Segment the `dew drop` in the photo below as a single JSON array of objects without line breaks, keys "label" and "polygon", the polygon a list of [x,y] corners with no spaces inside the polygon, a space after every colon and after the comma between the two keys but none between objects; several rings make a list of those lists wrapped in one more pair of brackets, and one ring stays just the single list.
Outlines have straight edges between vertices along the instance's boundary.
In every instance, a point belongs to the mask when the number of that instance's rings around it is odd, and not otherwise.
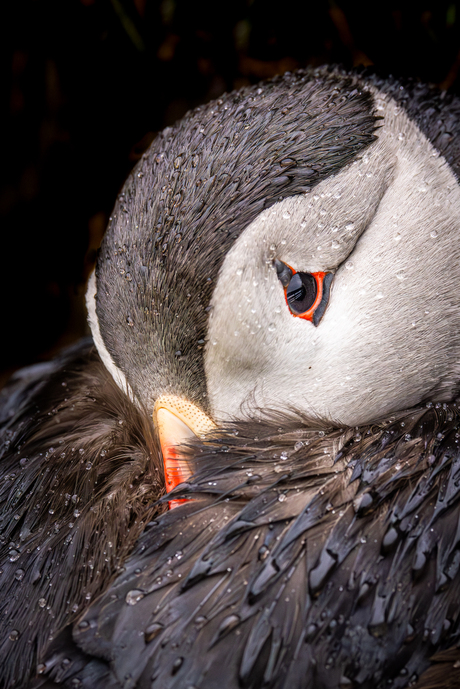
[{"label": "dew drop", "polygon": [[259,548],[258,553],[258,559],[262,561],[263,561],[268,557],[269,553],[270,552],[268,547],[265,545],[263,545]]},{"label": "dew drop", "polygon": [[386,533],[383,539],[382,544],[384,551],[388,551],[397,543],[399,536],[397,531],[394,527],[390,527]]},{"label": "dew drop", "polygon": [[183,663],[184,659],[181,657],[180,657],[176,659],[173,664],[171,674],[174,675],[176,674],[181,667]]},{"label": "dew drop", "polygon": [[229,631],[233,628],[238,625],[240,621],[240,617],[236,614],[232,614],[224,618],[219,628],[219,636]]},{"label": "dew drop", "polygon": [[308,626],[306,630],[305,640],[307,641],[311,639],[316,632],[317,630],[317,625],[313,623],[309,625]]},{"label": "dew drop", "polygon": [[145,594],[141,590],[133,589],[126,594],[125,600],[128,605],[132,606],[138,603],[143,598]]},{"label": "dew drop", "polygon": [[163,625],[158,623],[153,623],[146,628],[144,632],[144,639],[147,644],[157,637],[159,633],[164,629]]}]

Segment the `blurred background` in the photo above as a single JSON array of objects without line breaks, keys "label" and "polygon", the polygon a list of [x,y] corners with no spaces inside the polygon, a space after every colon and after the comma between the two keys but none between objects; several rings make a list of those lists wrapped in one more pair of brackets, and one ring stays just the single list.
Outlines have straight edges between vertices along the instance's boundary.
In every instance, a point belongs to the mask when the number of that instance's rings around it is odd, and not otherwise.
[{"label": "blurred background", "polygon": [[85,333],[84,288],[114,200],[128,172],[159,130],[177,120],[189,109],[229,91],[298,67],[338,62],[347,67],[373,64],[380,72],[417,78],[460,91],[460,2],[435,1],[357,3],[346,0],[221,0],[220,4],[209,0],[15,0],[2,8],[2,108],[0,194],[1,269],[0,273],[1,317],[0,385],[15,368],[50,356]]}]

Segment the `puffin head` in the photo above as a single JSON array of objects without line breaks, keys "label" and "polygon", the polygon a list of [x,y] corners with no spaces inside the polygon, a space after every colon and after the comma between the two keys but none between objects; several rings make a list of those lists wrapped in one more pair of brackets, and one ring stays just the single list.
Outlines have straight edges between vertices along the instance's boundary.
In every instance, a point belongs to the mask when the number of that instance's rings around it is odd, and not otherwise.
[{"label": "puffin head", "polygon": [[457,287],[460,269],[460,245],[457,239],[460,190],[451,168],[409,116],[390,96],[358,77],[322,70],[292,74],[227,95],[194,111],[158,136],[127,180],[114,209],[87,295],[91,328],[100,356],[118,384],[162,423],[201,433],[217,424],[281,409],[339,425],[358,425],[429,398],[447,402],[457,394],[459,374],[460,293]]}]

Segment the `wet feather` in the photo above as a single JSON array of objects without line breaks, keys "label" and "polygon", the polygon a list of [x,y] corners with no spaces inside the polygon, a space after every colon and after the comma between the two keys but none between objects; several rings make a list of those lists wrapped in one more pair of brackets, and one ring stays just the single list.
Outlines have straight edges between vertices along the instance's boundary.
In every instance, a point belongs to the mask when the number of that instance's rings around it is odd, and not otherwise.
[{"label": "wet feather", "polygon": [[8,420],[3,430],[0,493],[1,535],[0,562],[2,595],[0,603],[0,656],[7,659],[2,668],[0,685],[4,687],[23,686],[54,634],[78,615],[94,596],[104,589],[117,572],[148,521],[159,508],[151,506],[163,491],[163,477],[157,460],[158,454],[148,417],[140,413],[113,383],[90,344],[86,343],[44,369],[33,371],[12,381],[15,397],[9,397]]},{"label": "wet feather", "polygon": [[[459,409],[454,405],[418,407],[379,424],[359,429],[313,429],[295,416],[262,423],[240,423],[210,441],[189,449],[198,471],[190,484],[176,488],[176,496],[190,501],[149,524],[120,575],[104,595],[90,607],[73,631],[77,670],[73,668],[72,644],[56,642],[49,657],[70,659],[65,686],[92,673],[94,686],[179,687],[187,686],[228,687],[359,687],[408,686],[426,670],[435,651],[450,647],[458,641],[458,600],[460,593],[457,573],[459,490],[454,488],[459,466]],[[77,667],[82,651],[100,660]],[[103,679],[94,680],[95,667],[103,668]]]}]

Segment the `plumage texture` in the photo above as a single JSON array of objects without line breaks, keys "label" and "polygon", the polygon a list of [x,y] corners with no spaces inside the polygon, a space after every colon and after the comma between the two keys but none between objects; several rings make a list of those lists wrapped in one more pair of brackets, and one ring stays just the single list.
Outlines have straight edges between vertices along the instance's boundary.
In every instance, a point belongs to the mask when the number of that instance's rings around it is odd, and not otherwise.
[{"label": "plumage texture", "polygon": [[160,133],[129,177],[115,207],[101,251],[97,271],[98,291],[96,301],[100,327],[108,351],[118,368],[130,372],[128,383],[144,404],[152,407],[158,393],[182,394],[206,408],[205,383],[201,349],[205,338],[211,298],[219,269],[230,247],[261,211],[283,198],[302,193],[347,165],[374,140],[376,123],[370,94],[364,92],[348,77],[299,72],[222,96],[219,100],[196,109],[175,125]]},{"label": "plumage texture", "polygon": [[380,77],[368,70],[364,70],[363,76],[371,82],[376,88],[390,96],[403,108],[437,150],[447,161],[458,179],[460,175],[460,138],[459,134],[460,110],[460,99],[455,95],[447,91],[441,91],[433,85],[421,83],[414,79],[398,79],[393,77],[387,78]]},{"label": "plumage texture", "polygon": [[192,449],[198,472],[191,483],[176,492],[192,501],[149,524],[116,582],[81,618],[72,635],[78,647],[99,660],[88,664],[76,647],[72,654],[68,638],[55,643],[43,671],[70,686],[115,687],[251,687],[333,688],[348,687],[404,687],[416,680],[428,666],[430,655],[459,641],[459,466],[459,413],[456,404],[422,407],[400,414],[384,423],[360,429],[313,430],[301,419],[287,416],[258,424],[237,424],[233,433]]},{"label": "plumage texture", "polygon": [[[460,190],[451,167],[439,153],[455,159],[459,139],[453,125],[458,99],[443,99],[434,91],[394,82],[379,90],[379,79],[327,69],[300,72],[231,94],[190,114],[156,139],[128,180],[115,209],[101,251],[96,284],[89,300],[96,343],[104,362],[112,362],[142,405],[151,409],[161,394],[183,395],[208,411],[218,422],[241,414],[242,406],[255,415],[257,407],[282,409],[287,401],[303,412],[333,422],[355,425],[415,404],[428,395],[446,402],[458,394],[460,343],[455,335],[460,329],[460,300],[457,289],[460,248],[456,240],[460,202]],[[290,314],[272,264],[275,257],[305,272],[334,271],[331,297],[319,328],[307,328]],[[292,362],[308,351],[308,365],[295,367]],[[436,127],[449,127],[449,137],[435,137]]]},{"label": "plumage texture", "polygon": [[455,689],[460,686],[460,648],[457,646],[446,651],[442,651],[438,653],[430,659],[431,665],[429,669],[424,673],[417,685],[417,689]]},{"label": "plumage texture", "polygon": [[[449,191],[456,198],[455,180],[436,150],[457,171],[459,99],[442,96],[425,87],[322,69],[290,75],[226,96],[195,111],[160,135],[132,173],[117,203],[98,261],[95,310],[107,367],[117,366],[136,396],[136,404],[117,387],[88,342],[54,362],[21,372],[1,398],[2,454],[0,465],[1,562],[0,645],[2,689],[34,687],[192,689],[345,689],[413,685],[430,689],[455,681],[459,651],[460,484],[459,411],[450,386],[449,404],[427,403],[419,391],[416,406],[360,427],[342,427],[300,414],[293,399],[282,414],[246,408],[246,417],[219,429],[213,438],[189,446],[190,465],[196,473],[174,496],[188,501],[168,512],[159,447],[150,416],[158,394],[182,394],[209,411],[205,359],[208,319],[217,280],[234,246],[263,210],[298,201],[308,188],[317,189],[364,162],[365,152],[380,150],[376,89],[391,95],[428,138],[420,137],[422,155],[431,155],[455,185]],[[455,306],[429,313],[429,323],[440,328],[443,351],[456,346],[458,329],[442,330]],[[372,366],[386,367],[377,343]],[[449,296],[450,284],[444,272],[439,295]],[[353,241],[366,244],[365,224]],[[455,202],[438,206],[454,215]],[[356,293],[350,307],[359,309],[362,301]],[[383,375],[383,390],[395,381]],[[355,394],[375,394],[362,385]],[[242,375],[256,375],[249,365]]]},{"label": "plumage texture", "polygon": [[[258,409],[283,409],[290,403],[298,410],[334,423],[354,425],[366,423],[394,410],[410,407],[428,396],[448,402],[458,395],[460,348],[460,300],[457,289],[460,261],[457,220],[460,215],[460,189],[451,170],[409,118],[394,102],[376,93],[375,108],[383,116],[377,138],[358,159],[332,177],[320,182],[312,192],[285,199],[258,216],[230,248],[215,283],[209,322],[205,361],[208,397],[214,418],[221,420],[241,416],[241,407],[254,417]],[[275,257],[305,272],[334,271],[330,299],[319,327],[310,327],[289,312],[282,286],[272,265]]]},{"label": "plumage texture", "polygon": [[164,483],[150,421],[135,408],[111,380],[89,340],[55,361],[21,372],[4,391],[4,424],[1,437],[0,484],[0,587],[0,657],[7,660],[0,673],[0,687],[23,686],[54,633],[76,617],[94,596],[100,592],[115,575],[148,521],[159,509],[151,506],[163,491]]}]

